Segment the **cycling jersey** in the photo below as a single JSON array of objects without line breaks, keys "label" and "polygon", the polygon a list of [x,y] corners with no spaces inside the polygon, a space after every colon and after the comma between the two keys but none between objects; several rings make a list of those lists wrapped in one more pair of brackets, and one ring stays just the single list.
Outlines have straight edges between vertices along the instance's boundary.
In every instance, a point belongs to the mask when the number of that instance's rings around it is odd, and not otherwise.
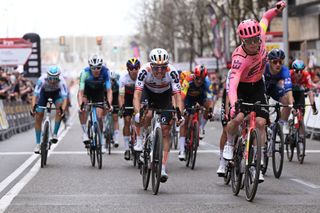
[{"label": "cycling jersey", "polygon": [[110,74],[108,67],[102,66],[102,68],[100,72],[100,75],[96,78],[94,77],[90,68],[91,67],[86,67],[82,72],[80,78],[79,88],[80,90],[84,90],[85,88],[85,82],[88,81],[99,81],[104,82],[105,89],[111,89]]},{"label": "cycling jersey", "polygon": [[307,71],[303,70],[300,75],[300,79],[295,73],[294,70],[290,70],[291,79],[292,83],[292,90],[295,91],[305,91],[305,89],[309,89],[312,88],[312,83],[310,74]]},{"label": "cycling jersey", "polygon": [[59,82],[55,83],[57,84],[52,84],[48,82],[47,77],[47,75],[42,75],[38,80],[36,84],[34,92],[34,96],[39,97],[42,91],[46,93],[52,92],[56,92],[58,91],[63,99],[67,98],[68,92],[67,86],[65,81],[63,77],[61,76],[59,76]]},{"label": "cycling jersey", "polygon": [[173,66],[169,64],[167,68],[167,70],[165,76],[161,79],[160,80],[154,77],[152,73],[152,69],[150,65],[150,63],[145,63],[140,69],[138,73],[138,75],[135,86],[135,89],[142,91],[144,87],[144,86],[154,93],[163,93],[167,91],[171,88],[173,94],[180,93],[180,89],[181,89],[180,85],[178,72],[176,70]]},{"label": "cycling jersey", "polygon": [[231,73],[229,79],[230,80],[229,93],[228,93],[231,106],[235,106],[234,105],[238,98],[237,94],[237,90],[239,82],[248,83],[254,83],[260,81],[264,72],[267,61],[267,54],[265,42],[266,38],[266,33],[270,20],[278,14],[276,9],[274,8],[264,13],[263,17],[260,22],[261,29],[261,33],[260,37],[261,37],[260,49],[258,53],[253,55],[246,53],[242,45],[236,48],[232,55],[232,62]]},{"label": "cycling jersey", "polygon": [[[274,100],[279,101],[281,97],[282,97],[286,94],[285,93],[292,90],[292,84],[289,70],[286,66],[282,65],[280,71],[276,74],[275,75],[271,74],[270,69],[270,64],[268,63],[265,70],[264,74],[264,78],[267,92],[266,90],[267,95],[270,95]],[[279,85],[279,84],[280,79],[284,81],[284,85]]]},{"label": "cycling jersey", "polygon": [[125,76],[124,74],[120,79],[119,85],[120,89],[119,88],[120,95],[128,94],[132,94],[134,93],[135,85],[135,80],[132,80],[132,79],[129,74],[128,72]]},{"label": "cycling jersey", "polygon": [[184,99],[188,97],[193,97],[193,98],[201,96],[208,99],[212,99],[212,90],[210,89],[211,83],[211,82],[208,77],[205,78],[203,84],[199,87],[196,86],[193,80],[194,76],[192,75],[184,79],[184,80],[181,86],[181,90],[182,98]]}]

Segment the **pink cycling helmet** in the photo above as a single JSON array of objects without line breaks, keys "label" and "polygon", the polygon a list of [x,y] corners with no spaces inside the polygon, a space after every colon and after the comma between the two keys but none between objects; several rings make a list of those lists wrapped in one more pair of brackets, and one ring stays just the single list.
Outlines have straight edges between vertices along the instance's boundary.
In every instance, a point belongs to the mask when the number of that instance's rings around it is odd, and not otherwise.
[{"label": "pink cycling helmet", "polygon": [[252,19],[249,19],[242,21],[239,25],[237,29],[237,33],[241,39],[243,39],[255,37],[260,35],[261,31],[260,25],[259,24],[256,20]]}]

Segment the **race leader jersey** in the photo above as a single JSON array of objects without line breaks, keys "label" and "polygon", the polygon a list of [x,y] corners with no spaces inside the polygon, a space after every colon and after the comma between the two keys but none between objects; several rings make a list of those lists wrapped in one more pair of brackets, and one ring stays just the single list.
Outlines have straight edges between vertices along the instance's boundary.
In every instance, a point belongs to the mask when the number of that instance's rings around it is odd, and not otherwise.
[{"label": "race leader jersey", "polygon": [[135,80],[134,80],[130,77],[129,73],[126,74],[120,77],[119,84],[120,84],[119,88],[120,87],[119,91],[120,95],[129,94],[127,95],[132,95],[134,94],[135,84]]},{"label": "race leader jersey", "polygon": [[52,84],[48,83],[47,78],[47,74],[43,75],[38,79],[38,80],[36,84],[34,92],[34,96],[39,97],[40,95],[41,90],[44,90],[44,92],[54,92],[60,90],[60,93],[63,99],[67,98],[68,92],[67,86],[65,81],[63,77],[60,74],[59,79],[59,80],[56,84]]},{"label": "race leader jersey", "polygon": [[169,64],[166,71],[165,75],[162,79],[158,79],[154,77],[152,73],[152,69],[150,65],[150,63],[145,63],[140,69],[138,73],[138,75],[135,86],[135,89],[140,90],[142,91],[145,85],[151,92],[158,93],[162,93],[170,89],[170,87],[172,88],[172,92],[173,94],[180,93],[180,89],[181,89],[178,72],[176,70],[173,66]]},{"label": "race leader jersey", "polygon": [[239,82],[252,83],[257,82],[262,79],[262,76],[264,72],[267,61],[267,54],[265,42],[266,40],[266,32],[271,19],[277,15],[276,9],[272,8],[266,12],[263,16],[262,20],[260,22],[261,32],[260,36],[261,38],[260,48],[258,53],[253,55],[246,53],[242,45],[236,48],[232,55],[232,63],[231,72],[229,78],[229,97],[231,106],[233,106],[237,100],[237,90]]}]

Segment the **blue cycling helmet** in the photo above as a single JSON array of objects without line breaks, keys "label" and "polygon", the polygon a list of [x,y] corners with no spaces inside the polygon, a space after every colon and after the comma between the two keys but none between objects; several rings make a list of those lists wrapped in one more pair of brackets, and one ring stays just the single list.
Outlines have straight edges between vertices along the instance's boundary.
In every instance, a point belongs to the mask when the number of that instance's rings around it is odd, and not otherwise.
[{"label": "blue cycling helmet", "polygon": [[305,66],[304,62],[302,60],[296,59],[294,62],[293,60],[292,67],[294,70],[304,70]]},{"label": "blue cycling helmet", "polygon": [[278,59],[283,60],[285,58],[285,54],[283,50],[276,48],[272,49],[268,54],[268,60],[278,60],[276,59],[280,60]]},{"label": "blue cycling helmet", "polygon": [[59,77],[60,73],[61,75],[61,70],[59,66],[51,66],[47,72],[47,75],[50,77]]}]

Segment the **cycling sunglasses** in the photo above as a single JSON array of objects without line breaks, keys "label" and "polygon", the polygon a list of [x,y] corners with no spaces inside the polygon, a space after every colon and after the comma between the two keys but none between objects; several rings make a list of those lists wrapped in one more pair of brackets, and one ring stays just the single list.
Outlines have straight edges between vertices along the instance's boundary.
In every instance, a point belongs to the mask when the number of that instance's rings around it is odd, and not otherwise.
[{"label": "cycling sunglasses", "polygon": [[302,72],[302,70],[294,69],[294,72],[298,74]]},{"label": "cycling sunglasses", "polygon": [[131,71],[135,69],[135,70],[139,70],[139,66],[129,65],[128,66],[128,70]]},{"label": "cycling sunglasses", "polygon": [[102,68],[102,66],[92,66],[89,68],[93,71],[97,70],[101,70]]},{"label": "cycling sunglasses", "polygon": [[55,77],[49,76],[47,78],[48,81],[59,81],[59,77]]},{"label": "cycling sunglasses", "polygon": [[200,77],[196,76],[195,79],[195,80],[199,81],[203,81],[204,79]]},{"label": "cycling sunglasses", "polygon": [[162,65],[158,66],[160,65],[152,65],[151,67],[153,71],[159,71],[157,70],[161,69],[161,71],[166,71],[167,70],[167,66],[165,65],[166,66]]},{"label": "cycling sunglasses", "polygon": [[282,65],[283,64],[283,60],[272,60],[272,63],[275,65],[279,64]]},{"label": "cycling sunglasses", "polygon": [[261,37],[260,36],[256,36],[256,37],[244,39],[243,40],[244,43],[249,45],[261,43]]}]

